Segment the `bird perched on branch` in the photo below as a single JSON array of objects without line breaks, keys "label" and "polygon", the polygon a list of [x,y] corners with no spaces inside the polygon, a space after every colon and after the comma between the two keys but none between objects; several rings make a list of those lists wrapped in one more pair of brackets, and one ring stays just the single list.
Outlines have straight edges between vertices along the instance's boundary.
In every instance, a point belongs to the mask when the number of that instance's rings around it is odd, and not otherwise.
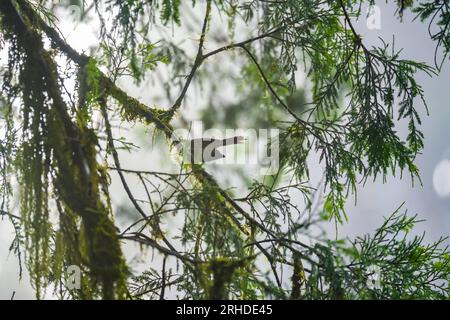
[{"label": "bird perched on branch", "polygon": [[182,148],[183,159],[186,161],[190,161],[190,163],[202,163],[220,159],[225,158],[225,155],[218,150],[218,148],[230,145],[238,144],[243,143],[246,139],[241,136],[236,136],[229,138],[224,139],[206,138],[200,138],[188,140],[175,141],[174,146]]}]

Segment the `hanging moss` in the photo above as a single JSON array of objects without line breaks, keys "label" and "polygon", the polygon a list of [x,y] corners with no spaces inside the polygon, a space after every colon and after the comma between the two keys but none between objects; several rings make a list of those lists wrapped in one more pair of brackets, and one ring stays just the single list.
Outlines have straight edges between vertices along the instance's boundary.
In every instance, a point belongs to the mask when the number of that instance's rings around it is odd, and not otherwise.
[{"label": "hanging moss", "polygon": [[[110,205],[104,203],[102,193],[108,192],[101,184],[108,180],[97,161],[97,138],[93,130],[89,129],[86,119],[81,113],[82,109],[78,110],[75,120],[69,115],[67,106],[61,96],[59,89],[57,68],[52,56],[44,49],[41,37],[32,27],[31,23],[22,17],[10,1],[1,1],[0,6],[2,29],[7,41],[11,44],[10,55],[9,72],[19,74],[20,92],[8,92],[20,98],[23,121],[22,146],[16,162],[21,184],[21,211],[26,237],[29,269],[38,297],[52,279],[63,280],[64,268],[73,263],[87,270],[88,274],[84,281],[90,284],[82,286],[80,296],[86,298],[94,298],[98,296],[108,299],[125,297],[127,272],[116,230],[110,216]],[[53,192],[56,199],[60,220],[60,229],[55,232],[50,219],[50,207],[49,192]]]},{"label": "hanging moss", "polygon": [[301,260],[301,258],[298,253],[294,253],[293,256],[293,273],[291,278],[292,284],[291,299],[292,299],[296,300],[301,299],[301,288],[305,280],[305,275],[303,267]]},{"label": "hanging moss", "polygon": [[228,299],[228,287],[237,269],[244,268],[246,267],[249,261],[248,259],[233,260],[233,259],[222,257],[218,257],[207,262],[197,265],[194,272],[198,279],[200,285],[204,290],[206,294],[205,298],[212,300],[223,300]]}]

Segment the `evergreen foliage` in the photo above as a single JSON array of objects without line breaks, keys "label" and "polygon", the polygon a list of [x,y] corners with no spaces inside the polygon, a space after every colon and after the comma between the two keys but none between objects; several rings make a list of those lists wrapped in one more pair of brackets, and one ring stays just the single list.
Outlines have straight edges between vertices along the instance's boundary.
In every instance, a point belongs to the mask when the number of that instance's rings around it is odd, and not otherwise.
[{"label": "evergreen foliage", "polygon": [[[262,1],[212,0],[185,2],[178,0],[109,0],[77,1],[73,3],[86,11],[76,19],[99,22],[99,46],[89,55],[75,51],[59,32],[54,14],[59,1],[1,0],[0,5],[0,36],[1,60],[0,213],[12,222],[17,233],[11,247],[28,269],[38,298],[51,286],[61,298],[116,299],[164,298],[170,289],[182,298],[293,299],[449,299],[450,255],[443,239],[428,245],[422,237],[410,235],[418,219],[399,207],[374,234],[352,240],[330,240],[320,229],[330,219],[337,224],[348,219],[344,209],[347,198],[368,178],[386,179],[389,174],[409,173],[414,182],[421,179],[414,160],[424,147],[424,137],[420,129],[422,115],[427,112],[423,90],[416,80],[418,72],[436,77],[450,50],[450,1],[397,1],[399,17],[409,10],[438,30],[429,34],[437,44],[435,66],[406,59],[394,42],[380,41],[380,47],[368,48],[352,23],[362,15],[361,6],[375,1],[351,0],[302,0]],[[152,130],[156,148],[174,147],[174,130],[179,127],[187,97],[194,85],[211,94],[209,106],[202,116],[207,125],[237,126],[243,116],[253,128],[275,126],[281,130],[280,168],[276,174],[254,182],[242,171],[239,177],[247,186],[247,196],[237,196],[202,165],[179,164],[178,170],[164,172],[131,170],[122,166],[120,156],[124,151],[135,152],[133,143],[117,137],[113,126],[118,122],[131,126],[139,123]],[[137,86],[147,86],[161,67],[169,76],[157,79],[168,104],[149,107],[120,88],[119,79],[132,79]],[[142,252],[149,250],[164,263],[137,274],[126,262],[121,244],[130,241],[140,244]],[[129,201],[127,210],[135,212],[132,223],[118,231],[119,210],[111,205],[111,175],[117,174]],[[176,33],[189,26],[192,12],[202,13],[194,56],[164,32]],[[324,184],[316,190],[309,185],[308,157],[317,155],[324,169]],[[217,76],[230,84],[240,97],[238,103],[222,104],[216,97],[223,88]],[[80,266],[84,275],[80,291],[65,286],[69,265]],[[226,58],[239,67],[239,80],[227,70],[211,71],[210,60]],[[313,90],[306,92],[295,82],[299,69],[305,72]],[[214,39],[213,26],[226,24],[226,41]],[[179,231],[168,230],[166,221],[170,215],[183,222]],[[371,266],[379,267],[382,286],[371,285]],[[408,121],[408,135],[403,139],[397,132],[398,121]],[[13,211],[12,198],[20,199],[20,209]],[[149,34],[164,28],[156,42]],[[137,188],[146,194],[146,200],[135,197]],[[126,183],[132,177],[139,181],[139,187]],[[303,204],[296,203],[293,198],[304,198]],[[249,34],[239,34],[244,25]]]}]

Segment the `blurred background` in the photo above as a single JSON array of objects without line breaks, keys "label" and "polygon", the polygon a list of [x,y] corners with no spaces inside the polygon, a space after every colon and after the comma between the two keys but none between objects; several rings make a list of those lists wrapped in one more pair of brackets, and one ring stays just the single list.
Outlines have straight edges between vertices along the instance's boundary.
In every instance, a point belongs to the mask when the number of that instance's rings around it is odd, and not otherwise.
[{"label": "blurred background", "polygon": [[[415,233],[426,232],[426,240],[431,241],[450,235],[450,62],[446,62],[440,74],[432,78],[424,74],[418,74],[417,80],[423,87],[429,110],[429,116],[422,110],[423,130],[425,137],[425,149],[416,162],[421,173],[422,185],[416,180],[413,186],[409,175],[390,177],[384,183],[381,179],[358,186],[357,202],[353,196],[349,198],[346,206],[349,220],[338,226],[338,237],[354,237],[373,231],[382,223],[383,219],[404,203],[403,208],[425,220],[416,227]],[[428,25],[419,21],[412,22],[414,16],[405,12],[402,23],[394,14],[396,5],[380,3],[378,19],[375,24],[362,16],[356,24],[366,46],[380,45],[380,37],[389,43],[395,35],[395,45],[397,49],[403,48],[402,57],[434,65],[435,46],[428,34]],[[229,72],[235,81],[239,81],[239,66],[221,56],[213,58],[204,71],[213,74],[208,80],[206,92],[196,88],[191,88],[184,106],[181,122],[188,123],[194,120],[203,120],[206,126],[220,126],[208,117],[208,113],[217,112],[225,106],[239,108],[243,105],[222,80],[223,72]],[[151,138],[152,132],[138,125],[131,127],[122,124],[115,134],[126,138],[141,148],[132,154],[121,153],[122,163],[125,168],[147,170],[164,169],[173,165],[172,161],[167,161],[169,152],[165,146]],[[14,230],[8,219],[0,220],[0,299],[10,299],[14,293],[14,299],[34,299],[35,295],[25,270],[22,279],[18,279],[19,270],[18,259],[9,249]],[[55,12],[59,19],[59,27],[69,43],[78,50],[89,52],[96,49],[98,26],[95,21],[74,19],[65,8],[56,8]],[[183,27],[174,29],[169,26],[155,31],[155,37],[165,34],[175,43],[183,47],[186,53],[194,57],[203,7],[186,5]],[[119,79],[119,85],[134,96],[151,105],[169,106],[168,98],[157,80],[168,78],[167,70],[161,69],[147,82],[137,87],[130,79]],[[112,198],[117,211],[125,214],[117,216],[118,224],[125,223],[131,218],[126,213],[130,206],[117,177],[113,177]],[[210,31],[216,38],[205,44],[208,49],[216,48],[218,43],[226,44],[230,40],[220,27],[219,23]],[[214,173],[224,185],[233,185],[237,180],[212,163],[206,170]],[[310,171],[313,185],[320,180],[322,170],[320,165],[312,161]],[[126,245],[124,249],[129,260],[135,258],[137,250],[133,245]],[[299,67],[298,84],[308,92],[308,83]],[[336,230],[333,221],[325,225],[330,237],[336,237]],[[237,112],[235,122],[244,127],[247,120]],[[208,90],[219,96],[213,106]],[[235,35],[236,40],[244,40],[247,34]],[[139,184],[130,177],[129,185]],[[400,123],[399,131],[407,132]],[[220,85],[220,90],[213,88],[215,83]],[[221,72],[215,73],[213,68],[220,68]],[[258,110],[251,117],[258,117]],[[49,292],[46,298],[54,298]],[[243,168],[233,168],[237,172]],[[178,222],[171,222],[175,227]],[[173,232],[178,232],[174,226]]]}]

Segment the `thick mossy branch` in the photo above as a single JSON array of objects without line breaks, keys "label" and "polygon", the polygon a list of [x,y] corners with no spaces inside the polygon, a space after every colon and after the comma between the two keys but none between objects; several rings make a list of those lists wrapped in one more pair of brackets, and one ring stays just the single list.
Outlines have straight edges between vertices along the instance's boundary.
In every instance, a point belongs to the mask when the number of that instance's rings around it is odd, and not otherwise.
[{"label": "thick mossy branch", "polygon": [[[10,57],[18,57],[18,60],[10,61],[10,66],[16,69],[20,76],[23,122],[23,146],[19,167],[24,187],[21,200],[25,226],[30,237],[31,265],[30,270],[39,294],[41,286],[41,279],[47,280],[51,272],[61,275],[61,270],[52,270],[49,257],[51,230],[49,216],[49,183],[52,183],[60,215],[75,213],[82,221],[81,230],[72,225],[76,220],[64,220],[62,231],[79,232],[85,243],[68,251],[81,256],[81,261],[89,270],[92,282],[90,288],[101,287],[103,298],[124,297],[126,292],[125,283],[127,275],[127,270],[122,254],[116,230],[109,214],[108,206],[103,203],[100,185],[102,179],[96,156],[97,137],[94,132],[81,122],[73,121],[60,92],[57,68],[52,56],[45,50],[40,34],[30,26],[28,17],[22,15],[11,1],[1,1],[0,8],[2,28],[5,37],[12,45]],[[67,260],[75,261],[75,257],[67,257]],[[74,235],[65,235],[69,238]]]},{"label": "thick mossy branch", "polygon": [[164,110],[150,108],[136,99],[127,95],[124,91],[120,89],[108,78],[102,75],[99,82],[100,88],[103,88],[107,94],[111,95],[121,106],[122,116],[124,120],[132,122],[138,120],[148,125],[153,124],[167,136],[170,137],[173,133],[171,125],[169,123],[170,117],[170,113]]},{"label": "thick mossy branch", "polygon": [[203,285],[207,293],[208,299],[215,300],[222,300],[229,299],[228,295],[228,291],[229,291],[227,287],[230,283],[237,269],[241,268],[245,268],[248,263],[248,261],[244,259],[238,260],[234,260],[227,258],[216,258],[207,263],[207,264],[200,267],[201,276],[200,276],[203,280]]}]

